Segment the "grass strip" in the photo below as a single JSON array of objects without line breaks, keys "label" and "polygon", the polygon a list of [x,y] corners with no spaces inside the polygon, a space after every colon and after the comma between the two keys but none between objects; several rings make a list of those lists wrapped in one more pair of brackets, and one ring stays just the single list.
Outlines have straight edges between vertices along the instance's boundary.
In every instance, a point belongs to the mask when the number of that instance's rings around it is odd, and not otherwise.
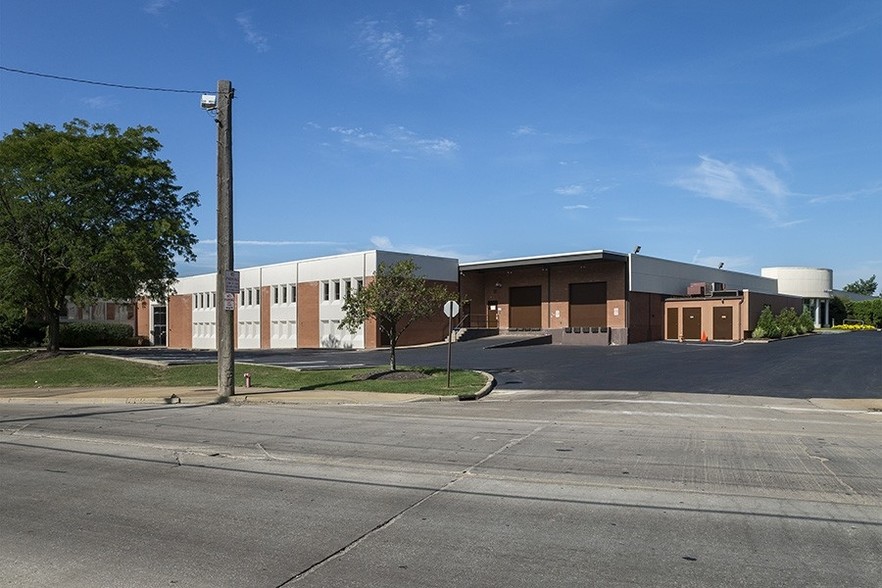
[{"label": "grass strip", "polygon": [[[74,354],[40,357],[39,353],[25,359],[21,354],[9,357],[4,352],[0,356],[0,387],[10,388],[117,387],[148,387],[152,386],[217,387],[217,363],[164,367],[112,358]],[[390,380],[385,377],[371,378],[381,373],[382,368],[356,368],[303,371],[296,371],[277,367],[237,363],[235,369],[235,382],[238,390],[244,389],[244,373],[251,373],[252,387],[292,390],[318,390],[322,389],[441,395],[454,395],[476,393],[485,383],[484,377],[476,372],[460,370],[451,371],[451,385],[448,389],[446,370],[433,368],[403,367]]]}]

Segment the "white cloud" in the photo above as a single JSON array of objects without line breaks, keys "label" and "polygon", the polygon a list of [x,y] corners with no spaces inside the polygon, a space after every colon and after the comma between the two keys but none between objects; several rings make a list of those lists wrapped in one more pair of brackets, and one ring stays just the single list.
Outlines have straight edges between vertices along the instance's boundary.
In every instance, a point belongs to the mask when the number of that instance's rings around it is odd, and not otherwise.
[{"label": "white cloud", "polygon": [[179,0],[152,0],[143,7],[144,11],[150,14],[156,15],[163,11],[178,1]]},{"label": "white cloud", "polygon": [[379,249],[388,250],[392,250],[393,246],[390,238],[385,236],[374,236],[369,239],[373,245]]},{"label": "white cloud", "polygon": [[80,99],[82,103],[91,108],[97,110],[101,110],[111,108],[115,108],[119,105],[119,101],[114,98],[103,96],[93,96],[95,97],[84,98]]},{"label": "white cloud", "polygon": [[577,204],[575,205],[569,205],[562,207],[566,210],[577,210],[588,209],[591,207],[590,206],[583,204]]},{"label": "white cloud", "polygon": [[584,186],[577,184],[562,186],[554,189],[555,193],[566,196],[574,196],[583,194],[585,190]]},{"label": "white cloud", "polygon": [[252,20],[250,13],[246,12],[242,12],[237,15],[236,20],[245,35],[245,40],[254,47],[259,52],[268,52],[270,48],[267,36],[257,30]]},{"label": "white cloud", "polygon": [[456,15],[460,18],[466,18],[469,14],[471,10],[471,4],[459,4],[454,7],[454,11]]},{"label": "white cloud", "polygon": [[462,253],[449,246],[444,246],[438,247],[409,244],[398,246],[394,245],[389,237],[385,236],[374,236],[370,238],[371,243],[378,249],[384,250],[410,253],[416,255],[420,255],[452,258],[457,259],[462,262],[475,261],[488,258],[483,256]]},{"label": "white cloud", "polygon": [[757,213],[778,224],[782,222],[790,192],[786,184],[772,170],[755,165],[742,165],[735,163],[727,163],[701,155],[699,164],[680,177],[675,179],[673,184],[701,196],[731,203]]},{"label": "white cloud", "polygon": [[535,135],[539,132],[535,128],[528,126],[524,125],[519,127],[512,132],[512,136],[518,137]]},{"label": "white cloud", "polygon": [[408,42],[404,34],[395,28],[375,20],[364,20],[359,23],[361,29],[359,35],[359,43],[366,52],[366,56],[384,71],[388,75],[394,78],[399,79],[406,77],[408,73],[405,56],[405,52]]},{"label": "white cloud", "polygon": [[428,156],[433,157],[441,157],[451,155],[459,149],[459,145],[453,140],[445,137],[431,138],[423,137],[412,131],[402,126],[391,126],[379,133],[368,131],[357,127],[353,128],[338,126],[334,126],[328,130],[339,135],[344,143],[361,149],[396,154],[406,157]]}]

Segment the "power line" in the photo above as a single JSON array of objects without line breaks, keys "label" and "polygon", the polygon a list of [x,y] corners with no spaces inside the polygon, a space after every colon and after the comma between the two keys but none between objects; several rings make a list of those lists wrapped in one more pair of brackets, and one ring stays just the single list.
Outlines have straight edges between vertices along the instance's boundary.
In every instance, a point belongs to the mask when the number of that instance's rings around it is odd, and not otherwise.
[{"label": "power line", "polygon": [[212,90],[207,91],[201,90],[173,89],[167,88],[151,87],[130,85],[89,80],[55,75],[12,68],[0,65],[0,70],[32,76],[78,83],[101,86],[144,91],[197,94],[211,94],[216,92]]}]

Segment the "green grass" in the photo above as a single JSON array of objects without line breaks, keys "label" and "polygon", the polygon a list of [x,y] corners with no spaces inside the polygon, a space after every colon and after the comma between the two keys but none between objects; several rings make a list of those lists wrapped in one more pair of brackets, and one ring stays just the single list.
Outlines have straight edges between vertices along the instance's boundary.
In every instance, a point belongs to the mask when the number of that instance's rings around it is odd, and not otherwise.
[{"label": "green grass", "polygon": [[[47,387],[127,387],[160,386],[217,387],[217,363],[182,366],[163,367],[116,359],[76,354],[67,354],[54,357],[32,358],[26,361],[13,361],[23,353],[0,353],[0,387],[12,388]],[[485,383],[484,377],[474,372],[457,370],[451,372],[451,387],[447,388],[446,370],[430,368],[401,368],[401,371],[420,372],[425,378],[403,380],[364,379],[378,372],[381,368],[368,368],[304,371],[300,372],[271,366],[236,364],[235,382],[237,389],[244,389],[244,373],[250,373],[253,387],[293,390],[310,390],[323,389],[442,395],[468,394],[477,392]]]}]

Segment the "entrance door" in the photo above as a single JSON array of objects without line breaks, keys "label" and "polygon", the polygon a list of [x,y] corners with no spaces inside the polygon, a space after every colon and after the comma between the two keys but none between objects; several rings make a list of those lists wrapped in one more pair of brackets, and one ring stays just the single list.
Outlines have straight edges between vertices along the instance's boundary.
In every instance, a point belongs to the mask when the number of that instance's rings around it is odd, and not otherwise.
[{"label": "entrance door", "polygon": [[510,305],[509,328],[518,328],[537,329],[541,328],[541,286],[529,286],[525,287],[512,287],[509,292],[510,300]]},{"label": "entrance door", "polygon": [[167,324],[166,320],[167,314],[167,310],[166,306],[153,306],[153,344],[157,346],[163,346],[167,345]]},{"label": "entrance door", "polygon": [[667,309],[666,334],[666,339],[671,340],[679,339],[679,308],[672,307]]},{"label": "entrance door", "polygon": [[498,302],[495,300],[490,300],[487,304],[487,313],[486,324],[487,328],[498,328]]},{"label": "entrance door", "polygon": [[701,319],[701,307],[687,307],[683,309],[683,335],[684,339],[700,339],[702,330]]},{"label": "entrance door", "polygon": [[713,340],[733,340],[733,307],[723,306],[721,307],[714,307],[713,318]]}]

